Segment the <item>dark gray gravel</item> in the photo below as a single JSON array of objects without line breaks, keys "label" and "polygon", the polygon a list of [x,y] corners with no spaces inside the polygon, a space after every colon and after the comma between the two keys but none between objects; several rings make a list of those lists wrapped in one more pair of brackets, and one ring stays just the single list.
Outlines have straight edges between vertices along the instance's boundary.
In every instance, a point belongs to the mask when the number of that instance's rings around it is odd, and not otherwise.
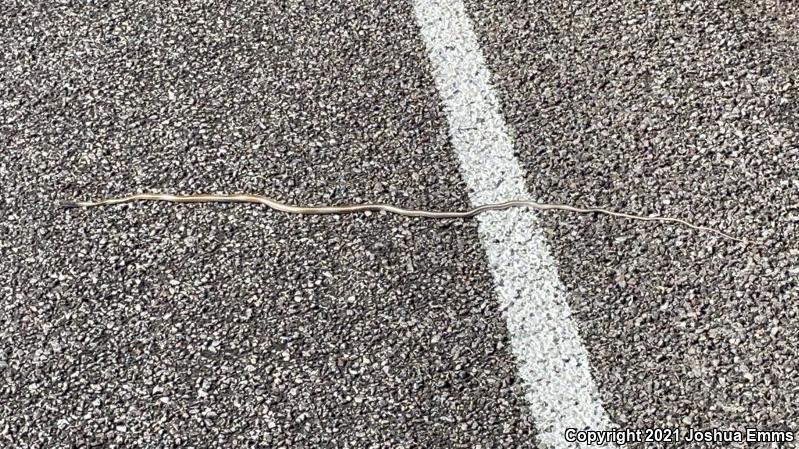
[{"label": "dark gray gravel", "polygon": [[0,193],[0,254],[0,447],[338,447],[342,448],[479,447],[532,447],[535,431],[527,415],[474,222],[437,222],[384,216],[292,217],[252,206],[143,204],[91,210],[58,210],[53,201],[143,191],[178,192],[258,192],[297,204],[343,203],[376,200],[411,206],[461,207],[468,203],[447,138],[445,122],[409,6],[366,1],[326,4],[203,1],[168,7],[166,2],[8,2],[0,3]]},{"label": "dark gray gravel", "polygon": [[[292,217],[245,205],[137,205],[91,210],[55,210],[53,201],[138,192],[259,192],[299,205],[383,201],[415,207],[458,208],[468,204],[410,5],[363,1],[336,4],[203,1],[171,6],[156,1],[10,2],[0,3],[0,324],[0,447],[87,447],[534,447],[535,429],[527,413],[474,222],[413,220],[389,216]],[[799,428],[797,351],[799,347],[799,116],[799,20],[790,2],[538,2],[523,4],[467,1],[533,193],[539,200],[674,215],[765,242],[751,248],[680,228],[566,214],[546,214],[544,220],[605,404],[613,421],[624,427]]]},{"label": "dark gray gravel", "polygon": [[638,2],[626,0],[577,2],[555,1],[534,2],[521,9],[511,3],[467,1],[516,141],[518,155],[526,167],[531,194],[542,201],[604,206],[627,211],[673,215],[763,241],[763,246],[749,247],[680,228],[566,214],[548,214],[545,221],[563,279],[572,293],[571,298],[609,415],[622,427],[675,426],[701,428],[788,428],[799,432],[797,353],[799,349],[799,211],[788,207],[799,203],[799,23],[793,2]]}]

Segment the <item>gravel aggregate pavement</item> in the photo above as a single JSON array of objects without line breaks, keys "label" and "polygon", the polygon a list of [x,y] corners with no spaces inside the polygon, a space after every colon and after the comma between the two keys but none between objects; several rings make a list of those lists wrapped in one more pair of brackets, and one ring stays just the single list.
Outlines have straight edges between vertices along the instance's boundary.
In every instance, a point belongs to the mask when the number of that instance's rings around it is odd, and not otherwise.
[{"label": "gravel aggregate pavement", "polygon": [[[55,201],[152,191],[170,193],[260,193],[297,205],[382,202],[417,208],[462,209],[470,204],[448,136],[446,120],[409,2],[135,1],[9,1],[0,3],[0,406],[0,446],[13,448],[140,447],[540,448],[474,221],[412,219],[383,214],[297,217],[252,205],[175,205],[148,203],[84,210],[55,208]],[[540,215],[606,410],[619,427],[799,429],[797,353],[799,349],[799,19],[790,2],[773,0],[734,2],[547,1],[528,3],[466,1],[534,200],[674,216],[757,240],[763,245],[747,246],[679,227],[554,212]]]}]

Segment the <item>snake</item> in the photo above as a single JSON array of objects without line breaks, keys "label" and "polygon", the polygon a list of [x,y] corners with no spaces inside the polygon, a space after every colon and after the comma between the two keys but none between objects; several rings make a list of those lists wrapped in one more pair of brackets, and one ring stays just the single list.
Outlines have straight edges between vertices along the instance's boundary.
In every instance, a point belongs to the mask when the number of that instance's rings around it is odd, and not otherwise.
[{"label": "snake", "polygon": [[479,205],[473,209],[449,211],[410,209],[388,204],[374,203],[334,206],[298,206],[287,204],[266,196],[237,194],[213,194],[179,195],[155,193],[139,193],[125,196],[107,198],[94,201],[59,201],[60,206],[66,208],[85,208],[115,205],[140,201],[156,201],[174,203],[253,203],[265,205],[274,210],[290,214],[309,215],[349,214],[368,212],[385,212],[402,216],[438,219],[468,219],[489,211],[500,211],[515,208],[527,208],[543,211],[557,210],[583,214],[602,214],[624,219],[653,222],[676,223],[698,231],[706,231],[731,240],[749,244],[749,240],[731,235],[711,227],[696,225],[679,218],[659,216],[647,216],[624,213],[596,207],[582,208],[564,204],[541,203],[525,200],[517,200]]}]

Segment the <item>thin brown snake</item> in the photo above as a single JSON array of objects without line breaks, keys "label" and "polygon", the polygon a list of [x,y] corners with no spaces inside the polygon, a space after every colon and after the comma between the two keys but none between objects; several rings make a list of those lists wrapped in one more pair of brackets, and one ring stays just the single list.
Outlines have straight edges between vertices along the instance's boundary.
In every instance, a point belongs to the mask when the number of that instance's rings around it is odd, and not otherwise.
[{"label": "thin brown snake", "polygon": [[59,206],[67,208],[79,207],[83,208],[107,205],[113,205],[138,201],[162,201],[176,203],[204,203],[211,202],[234,203],[254,203],[263,204],[275,210],[287,213],[305,215],[345,214],[372,211],[383,211],[404,216],[443,219],[471,218],[486,211],[526,207],[542,211],[559,210],[585,214],[592,213],[599,213],[632,220],[666,222],[677,223],[696,230],[707,231],[732,240],[745,243],[753,243],[746,239],[736,237],[713,228],[695,225],[684,220],[670,217],[644,216],[622,213],[594,207],[582,208],[559,204],[550,204],[519,200],[483,205],[464,211],[437,211],[408,209],[386,204],[371,203],[355,205],[302,207],[289,205],[261,195],[218,195],[214,194],[186,195],[179,195],[148,193],[143,193],[91,201],[60,201]]}]

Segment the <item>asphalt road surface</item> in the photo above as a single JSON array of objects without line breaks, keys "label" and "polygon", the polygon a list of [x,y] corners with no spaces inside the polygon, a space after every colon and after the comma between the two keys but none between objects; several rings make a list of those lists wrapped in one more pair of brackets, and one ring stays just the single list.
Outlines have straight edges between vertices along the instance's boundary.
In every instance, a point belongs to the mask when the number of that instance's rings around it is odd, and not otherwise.
[{"label": "asphalt road surface", "polygon": [[[253,205],[175,205],[148,203],[83,210],[54,208],[57,199],[82,199],[149,191],[180,193],[260,193],[297,205],[382,202],[417,208],[460,209],[471,207],[445,110],[412,2],[350,1],[33,1],[3,0],[0,11],[0,446],[14,448],[121,447],[543,448],[529,383],[519,375],[520,359],[475,220],[424,220],[386,214],[293,217]],[[638,2],[484,2],[464,1],[530,193],[535,200],[681,217],[759,241],[749,246],[679,227],[556,212],[537,214],[590,365],[598,401],[616,428],[745,429],[799,431],[799,42],[799,18],[792,2]],[[766,444],[640,444],[634,447],[778,447]]]}]

